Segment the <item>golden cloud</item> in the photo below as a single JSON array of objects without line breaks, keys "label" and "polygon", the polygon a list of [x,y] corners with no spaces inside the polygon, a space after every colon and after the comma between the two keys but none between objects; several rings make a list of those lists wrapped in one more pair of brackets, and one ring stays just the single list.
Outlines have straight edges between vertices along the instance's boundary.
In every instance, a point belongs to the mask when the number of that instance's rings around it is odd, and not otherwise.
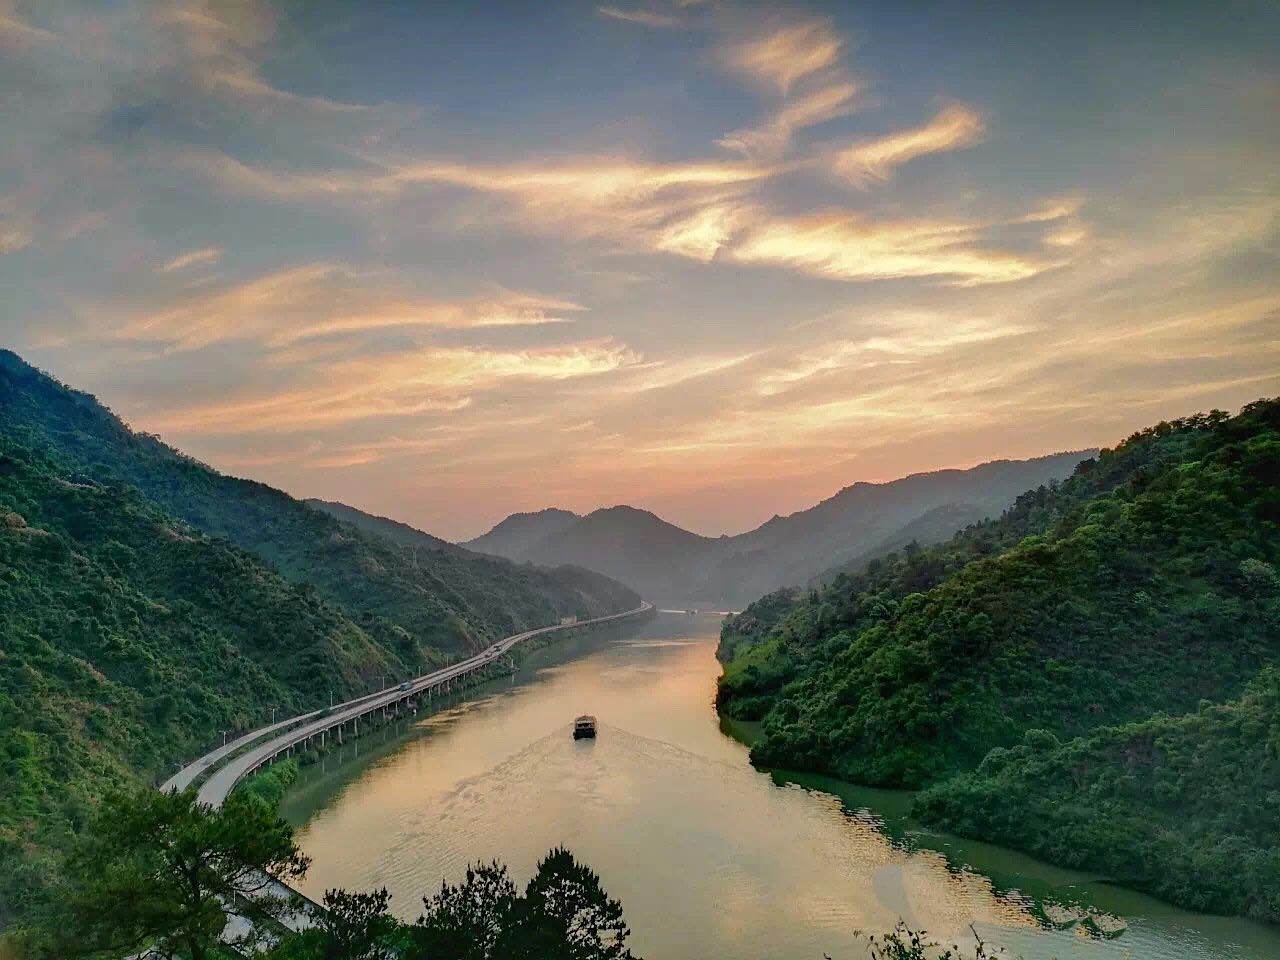
[{"label": "golden cloud", "polygon": [[976,111],[961,105],[953,105],[940,112],[934,119],[924,126],[896,132],[887,136],[854,144],[836,153],[832,160],[834,172],[856,185],[863,186],[873,180],[888,180],[895,168],[920,156],[953,150],[979,142],[984,131],[984,121]]},{"label": "golden cloud", "polygon": [[1050,264],[1021,256],[977,247],[979,225],[940,221],[872,221],[853,213],[837,212],[792,219],[764,218],[747,230],[734,244],[729,255],[738,262],[784,266],[821,276],[844,280],[870,280],[917,277],[947,277],[962,285],[1007,282],[1027,278],[1047,269]]},{"label": "golden cloud", "polygon": [[796,82],[837,65],[843,48],[843,41],[826,20],[811,20],[776,28],[727,44],[722,51],[722,58],[729,67],[754,79],[775,87],[785,96]]},{"label": "golden cloud", "polygon": [[244,434],[271,431],[319,430],[359,421],[456,412],[472,404],[471,392],[489,390],[509,381],[558,381],[604,374],[638,362],[639,357],[623,345],[609,340],[530,350],[493,350],[470,347],[430,347],[375,360],[361,359],[312,366],[308,372],[313,383],[259,395],[178,409],[147,421],[148,429],[194,434]]},{"label": "golden cloud", "polygon": [[[503,290],[494,295],[454,300],[428,299],[399,292],[396,279],[379,272],[363,272],[344,265],[321,262],[285,269],[231,287],[192,296],[188,293],[178,305],[127,321],[114,332],[115,339],[158,341],[174,349],[194,349],[227,340],[256,340],[275,349],[306,340],[353,335],[392,328],[459,329],[568,323],[566,315],[586,308],[563,299]],[[206,259],[206,251],[194,251],[166,264],[162,269],[175,270]]]}]

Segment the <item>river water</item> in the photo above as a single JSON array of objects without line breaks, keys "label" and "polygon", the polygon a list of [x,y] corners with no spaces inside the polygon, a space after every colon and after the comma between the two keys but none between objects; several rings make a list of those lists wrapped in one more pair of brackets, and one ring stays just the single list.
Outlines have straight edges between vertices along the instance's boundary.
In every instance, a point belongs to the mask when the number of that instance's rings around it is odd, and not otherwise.
[{"label": "river water", "polygon": [[[905,816],[908,797],[896,792],[861,789],[824,778],[772,775],[751,768],[745,747],[713,711],[717,618],[664,614],[647,623],[572,639],[532,654],[515,677],[473,691],[468,701],[373,735],[308,769],[285,801],[283,814],[298,826],[301,847],[315,860],[302,890],[317,898],[329,887],[389,888],[399,917],[416,918],[422,897],[461,877],[469,861],[501,859],[522,883],[552,845],[565,845],[600,874],[606,890],[623,902],[636,954],[651,960],[816,960],[866,957],[858,932],[889,929],[899,918],[949,942],[972,943],[971,924],[982,938],[1028,960],[1035,958],[1142,958],[1184,960],[1280,958],[1280,932],[1244,921],[1190,914],[1079,873],[1054,868],[1015,853],[922,830]],[[601,723],[597,740],[572,741],[569,724],[580,713],[594,713]]]}]

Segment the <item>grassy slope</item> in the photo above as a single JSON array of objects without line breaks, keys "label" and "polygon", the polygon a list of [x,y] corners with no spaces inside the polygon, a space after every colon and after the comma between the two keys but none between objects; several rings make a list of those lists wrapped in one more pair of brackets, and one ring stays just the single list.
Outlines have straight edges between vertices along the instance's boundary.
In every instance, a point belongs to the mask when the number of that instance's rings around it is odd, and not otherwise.
[{"label": "grassy slope", "polygon": [[312,584],[319,592],[357,615],[383,619],[406,632],[413,648],[405,654],[422,663],[438,650],[476,649],[487,640],[572,615],[583,617],[618,611],[635,605],[635,594],[615,582],[580,571],[548,571],[455,549],[416,550],[351,526],[263,484],[222,475],[150,436],[134,433],[90,396],[66,388],[6,351],[0,351],[0,435],[43,442],[94,480],[132,484],[168,512],[210,535],[223,537],[272,563],[287,577]]},{"label": "grassy slope", "polygon": [[[771,595],[725,626],[723,650],[729,658],[717,697],[721,709],[736,716],[765,718],[765,734],[752,753],[760,762],[821,770],[868,783],[921,786],[973,769],[995,748],[1013,747],[1033,728],[1065,741],[1101,730],[1196,710],[1201,700],[1221,702],[1238,697],[1260,670],[1280,658],[1280,594],[1271,578],[1280,555],[1280,402],[1256,403],[1234,419],[1218,415],[1159,425],[1086,464],[1061,487],[1030,492],[1002,519],[970,528],[946,544],[900,556],[818,593]],[[1164,859],[1145,874],[1125,878],[1196,905],[1183,879],[1156,885],[1157,872],[1186,870],[1186,860]],[[1237,815],[1248,805],[1273,804],[1276,788],[1251,781],[1231,801]],[[1115,858],[1100,838],[1076,859],[1106,868]],[[1223,824],[1209,823],[1197,844],[1204,847],[1232,836]],[[994,833],[1018,843],[1037,833],[1033,826],[1018,833],[1006,825]],[[1139,833],[1113,846],[1146,849]],[[947,822],[964,827],[953,803]],[[1035,848],[1064,860],[1047,841]],[[980,814],[966,822],[984,836]],[[1249,842],[1265,847],[1267,836],[1258,832]],[[1273,869],[1267,880],[1274,892],[1280,882]],[[1105,812],[1094,825],[1104,836]]]}]

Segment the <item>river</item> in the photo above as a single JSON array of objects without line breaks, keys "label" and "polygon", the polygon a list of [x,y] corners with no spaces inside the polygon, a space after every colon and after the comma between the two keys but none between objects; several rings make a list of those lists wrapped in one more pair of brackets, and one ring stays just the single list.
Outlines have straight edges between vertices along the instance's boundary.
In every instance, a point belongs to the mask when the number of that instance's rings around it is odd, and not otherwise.
[{"label": "river", "polygon": [[[663,614],[648,622],[571,639],[529,655],[517,676],[473,691],[469,701],[373,735],[305,771],[282,811],[299,829],[300,846],[315,860],[302,889],[317,899],[327,887],[389,888],[394,912],[408,920],[419,915],[421,897],[460,877],[470,861],[501,859],[522,883],[548,848],[562,843],[599,873],[608,892],[622,900],[637,955],[652,960],[809,960],[862,958],[867,951],[857,932],[887,930],[900,918],[948,941],[971,942],[970,923],[983,939],[1024,958],[1139,958],[1185,960],[1280,958],[1280,932],[1245,921],[1192,914],[1079,873],[1055,868],[1013,852],[924,831],[907,819],[905,794],[862,789],[824,778],[772,775],[751,768],[745,746],[713,711],[718,618]],[[579,713],[594,713],[601,723],[597,740],[572,741],[568,726]]]}]

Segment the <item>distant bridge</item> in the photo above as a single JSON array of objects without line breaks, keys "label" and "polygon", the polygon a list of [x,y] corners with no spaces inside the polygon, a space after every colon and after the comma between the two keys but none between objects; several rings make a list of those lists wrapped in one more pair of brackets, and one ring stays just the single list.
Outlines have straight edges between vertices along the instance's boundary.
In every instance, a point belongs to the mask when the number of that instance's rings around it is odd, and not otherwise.
[{"label": "distant bridge", "polygon": [[[159,787],[166,792],[186,789],[203,774],[210,774],[197,792],[199,802],[216,808],[222,805],[237,783],[262,767],[299,749],[309,749],[313,744],[343,743],[345,733],[359,737],[359,723],[377,714],[386,719],[448,693],[460,680],[501,662],[501,658],[517,644],[542,635],[636,617],[652,610],[654,605],[643,601],[639,607],[617,614],[529,630],[498,641],[466,660],[380,691],[263,726],[217,748],[190,762]],[[312,901],[277,879],[259,895],[283,898],[300,897],[306,904]],[[284,924],[296,931],[311,926],[311,916],[305,908],[288,914]],[[247,931],[243,918],[233,917],[223,937],[230,940]]]}]

